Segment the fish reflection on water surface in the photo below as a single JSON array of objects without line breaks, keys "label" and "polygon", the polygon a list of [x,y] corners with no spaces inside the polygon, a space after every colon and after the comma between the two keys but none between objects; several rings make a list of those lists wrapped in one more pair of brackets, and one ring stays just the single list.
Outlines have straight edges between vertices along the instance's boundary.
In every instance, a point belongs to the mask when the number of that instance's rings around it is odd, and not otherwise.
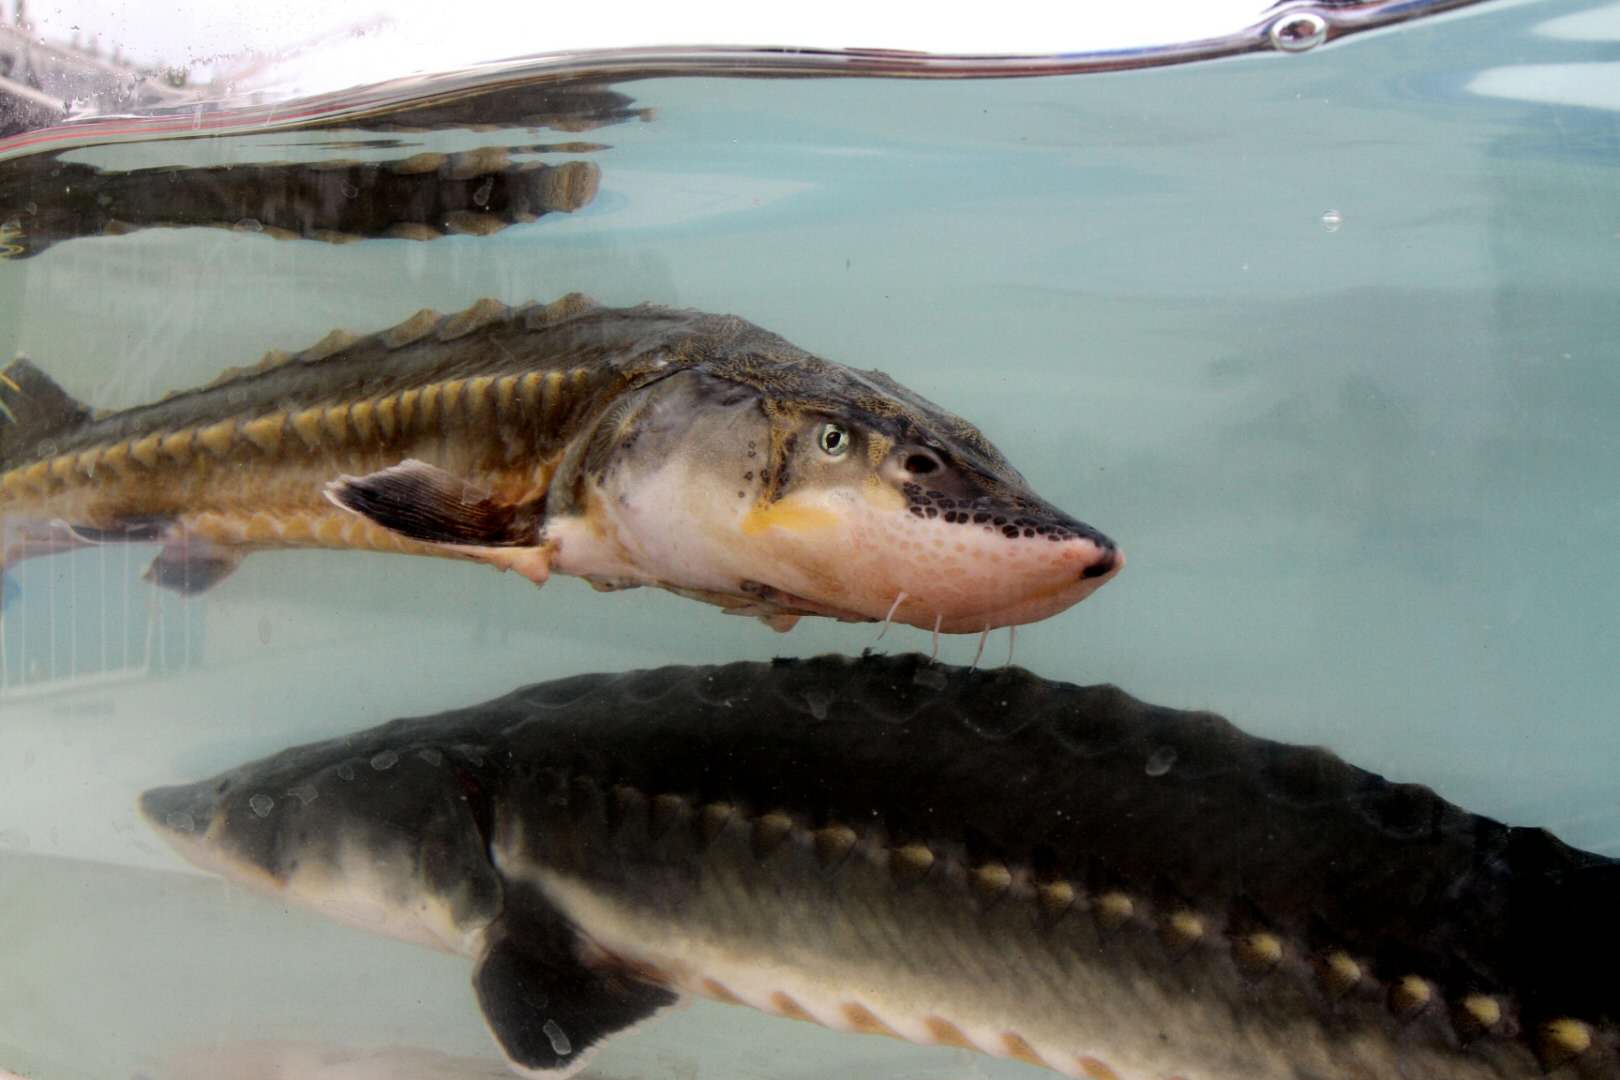
[{"label": "fish reflection on water surface", "polygon": [[116,237],[149,228],[214,227],[284,239],[304,239],[345,243],[377,238],[431,240],[448,235],[489,235],[514,224],[535,222],[548,213],[576,211],[594,199],[600,180],[599,166],[590,161],[545,162],[533,159],[514,161],[512,153],[547,148],[490,146],[453,154],[419,153],[390,160],[239,164],[189,168],[167,167],[116,172],[43,154],[8,163],[0,181],[0,257],[17,259],[37,255],[58,243],[82,237]]},{"label": "fish reflection on water surface", "polygon": [[173,846],[198,865],[357,925],[468,956],[485,1020],[516,1071],[537,1077],[571,1074],[602,1041],[695,993],[849,1031],[979,1049],[1080,1077],[1155,1080],[1617,1077],[1614,931],[1620,863],[1570,848],[1540,829],[1514,828],[1466,812],[1420,786],[1389,783],[1326,752],[1249,737],[1216,715],[1151,707],[1110,686],[1074,687],[1011,669],[986,674],[903,657],[750,663],[563,678],[475,706],[288,750],[197,784],[148,791],[141,810]]},{"label": "fish reflection on water surface", "polygon": [[854,621],[889,619],[945,632],[973,633],[1036,621],[1065,610],[1114,576],[1125,562],[1111,540],[1042,500],[978,429],[886,377],[824,361],[739,318],[657,307],[605,308],[577,295],[515,309],[490,299],[450,316],[424,310],[396,327],[359,337],[339,330],[298,354],[269,353],[259,365],[148,406],[95,414],[26,359],[0,370],[0,539],[0,564],[95,543],[138,541],[163,545],[148,579],[190,593],[210,588],[255,549],[303,547],[382,551],[480,560],[543,584],[553,571],[583,577],[604,590],[654,585],[787,629],[804,614]]}]

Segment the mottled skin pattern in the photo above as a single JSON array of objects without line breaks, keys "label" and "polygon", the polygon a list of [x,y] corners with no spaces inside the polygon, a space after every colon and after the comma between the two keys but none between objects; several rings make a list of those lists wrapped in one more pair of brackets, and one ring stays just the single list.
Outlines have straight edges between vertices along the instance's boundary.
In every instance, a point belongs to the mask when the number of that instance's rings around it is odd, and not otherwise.
[{"label": "mottled skin pattern", "polygon": [[577,296],[515,310],[490,299],[449,317],[426,311],[389,330],[359,338],[338,331],[299,355],[269,354],[259,366],[147,406],[96,417],[24,360],[0,374],[0,521],[14,532],[3,562],[93,541],[158,539],[167,548],[152,574],[162,584],[205,589],[254,549],[301,546],[380,550],[479,559],[543,583],[554,568],[610,588],[655,585],[785,626],[804,613],[861,621],[885,617],[955,633],[1043,619],[1075,603],[1116,574],[1124,561],[1108,538],[1043,502],[976,428],[886,378],[819,359],[742,319],[650,306],[608,310]]},{"label": "mottled skin pattern", "polygon": [[[1072,1076],[1129,1080],[1355,1080],[1618,1076],[1615,920],[1620,864],[1464,811],[1422,787],[1390,783],[1324,752],[1250,737],[1217,716],[1149,706],[1112,687],[1053,684],[1019,670],[979,673],[901,657],[752,663],[566,678],[467,708],[293,749],[195,785],[148,792],[142,809],[178,849],[200,865],[365,926],[469,954],[481,963],[474,981],[498,1039],[527,1075],[556,1076],[575,1068],[591,1046],[669,1003],[668,991],[698,993],[844,1029],[968,1047],[1036,1062]],[[517,943],[534,959],[526,1009],[497,980]],[[569,1033],[568,1054],[524,1041],[548,1021]],[[559,1012],[590,998],[599,1011]]]}]

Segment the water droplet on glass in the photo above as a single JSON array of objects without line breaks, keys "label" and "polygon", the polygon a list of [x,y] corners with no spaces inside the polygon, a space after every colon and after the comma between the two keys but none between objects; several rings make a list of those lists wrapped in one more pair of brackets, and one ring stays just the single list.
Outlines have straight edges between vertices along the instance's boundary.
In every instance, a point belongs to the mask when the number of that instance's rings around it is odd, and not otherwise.
[{"label": "water droplet on glass", "polygon": [[804,696],[806,704],[815,720],[825,720],[828,715],[832,698],[831,694],[823,690],[810,690]]},{"label": "water droplet on glass", "polygon": [[383,771],[393,767],[398,761],[398,754],[390,749],[375,754],[370,760],[371,767],[376,770]]},{"label": "water droplet on glass", "polygon": [[195,830],[195,823],[191,813],[184,811],[173,811],[166,815],[164,820],[167,827],[178,832],[189,833]]},{"label": "water droplet on glass", "polygon": [[345,762],[339,765],[336,770],[338,776],[345,781],[353,780],[355,775],[353,767],[350,763]]},{"label": "water droplet on glass", "polygon": [[269,814],[275,805],[274,799],[268,795],[260,793],[252,796],[249,800],[250,809],[257,817],[264,818]]},{"label": "water droplet on glass", "polygon": [[236,222],[234,227],[237,231],[254,232],[262,232],[263,228],[262,224],[256,219],[249,217],[244,217]]},{"label": "water droplet on glass", "polygon": [[1330,233],[1339,231],[1343,221],[1342,215],[1338,210],[1330,209],[1323,212],[1320,219],[1323,226]]},{"label": "water droplet on glass", "polygon": [[1170,772],[1177,758],[1177,753],[1175,749],[1170,747],[1161,747],[1152,753],[1146,762],[1145,769],[1146,774],[1151,777],[1160,777]]},{"label": "water droplet on glass", "polygon": [[494,177],[490,176],[472,193],[472,200],[478,207],[486,207],[493,192],[494,182]]},{"label": "water droplet on glass", "polygon": [[268,615],[260,617],[257,628],[258,638],[262,645],[270,645],[272,637],[272,625]]},{"label": "water droplet on glass", "polygon": [[353,199],[357,197],[359,193],[359,188],[355,185],[345,181],[341,186],[341,192],[346,198]]},{"label": "water droplet on glass", "polygon": [[918,668],[913,679],[914,684],[937,690],[944,690],[948,684],[948,679],[944,670],[937,666],[931,664]]},{"label": "water droplet on glass", "polygon": [[318,791],[312,784],[304,783],[287,790],[287,795],[297,798],[301,805],[306,806],[318,797]]},{"label": "water droplet on glass", "polygon": [[443,760],[443,756],[441,752],[433,748],[424,748],[418,752],[418,757],[433,766],[437,766],[441,764]]},{"label": "water droplet on glass", "polygon": [[567,1035],[555,1020],[547,1019],[543,1025],[542,1030],[549,1040],[554,1053],[560,1056],[565,1056],[571,1053],[571,1043]]}]

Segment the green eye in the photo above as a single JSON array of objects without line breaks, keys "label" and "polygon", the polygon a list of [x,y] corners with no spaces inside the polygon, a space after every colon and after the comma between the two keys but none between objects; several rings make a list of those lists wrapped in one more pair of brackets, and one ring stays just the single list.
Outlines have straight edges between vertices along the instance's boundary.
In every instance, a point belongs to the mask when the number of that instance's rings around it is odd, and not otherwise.
[{"label": "green eye", "polygon": [[822,425],[818,434],[818,444],[821,450],[829,456],[835,458],[842,457],[849,449],[849,437],[845,428],[838,424],[830,422]]}]

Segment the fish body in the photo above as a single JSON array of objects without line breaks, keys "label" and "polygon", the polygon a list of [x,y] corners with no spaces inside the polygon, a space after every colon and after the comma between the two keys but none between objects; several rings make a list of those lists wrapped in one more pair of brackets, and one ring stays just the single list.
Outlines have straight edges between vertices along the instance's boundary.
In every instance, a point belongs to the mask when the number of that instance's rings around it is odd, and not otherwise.
[{"label": "fish body", "polygon": [[1218,716],[1149,706],[1112,687],[1052,683],[1015,669],[985,674],[901,657],[748,663],[565,678],[471,707],[288,750],[195,785],[155,789],[141,798],[144,815],[193,863],[360,926],[470,956],[483,1015],[516,1071],[531,1076],[568,1075],[602,1042],[693,993],[847,1030],[972,1048],[1096,1080],[1319,1080],[1617,1076],[1614,914],[1620,901],[1620,863],[1569,848],[1542,830],[1510,827],[1452,806],[1424,787],[1389,783],[1326,752],[1249,737]]},{"label": "fish body", "polygon": [[14,536],[2,562],[90,543],[135,539],[164,545],[149,577],[188,592],[211,587],[255,549],[306,546],[473,558],[542,582],[554,571],[583,577],[605,589],[655,585],[784,627],[803,614],[867,621],[886,618],[947,632],[974,632],[1046,618],[1077,602],[1119,571],[1124,559],[1110,539],[1044,502],[977,429],[876,372],[859,372],[815,357],[742,319],[650,306],[611,310],[576,295],[515,310],[490,299],[449,317],[425,310],[397,327],[361,338],[337,332],[297,355],[270,354],[258,367],[143,407],[98,416],[24,359],[0,372],[0,521]]},{"label": "fish body", "polygon": [[394,160],[267,163],[112,171],[46,154],[10,161],[0,176],[0,221],[7,222],[0,240],[0,258],[27,258],[74,237],[116,237],[146,228],[216,227],[284,239],[301,238],[339,243],[375,238],[427,240],[449,235],[485,235],[553,213],[575,211],[593,200],[599,183],[599,167],[589,160],[547,164],[532,160],[515,162],[508,147],[487,146],[451,155],[422,153]]}]

